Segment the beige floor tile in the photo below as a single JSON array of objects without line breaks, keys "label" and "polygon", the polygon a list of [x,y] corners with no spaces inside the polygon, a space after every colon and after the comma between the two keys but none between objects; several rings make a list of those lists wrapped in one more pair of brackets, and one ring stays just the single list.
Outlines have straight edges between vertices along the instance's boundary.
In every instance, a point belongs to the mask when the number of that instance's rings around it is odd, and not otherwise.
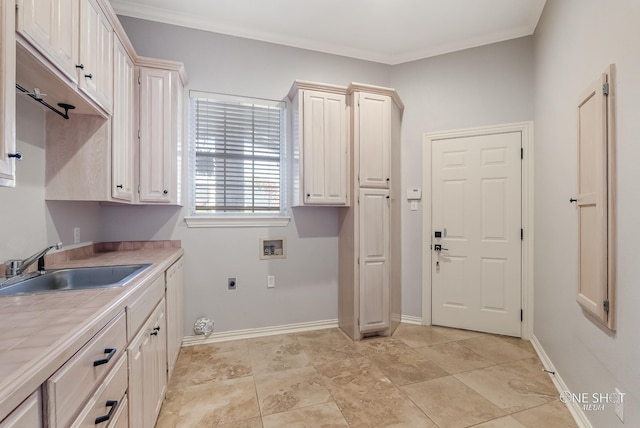
[{"label": "beige floor tile", "polygon": [[405,386],[401,388],[420,409],[441,428],[452,428],[465,427],[495,419],[506,415],[505,413],[479,394],[452,376],[445,377]]},{"label": "beige floor tile", "polygon": [[319,404],[263,417],[264,428],[305,428],[309,427],[338,428],[343,427],[350,428],[337,406],[333,401],[327,403]]},{"label": "beige floor tile", "polygon": [[436,364],[400,340],[396,339],[388,339],[388,340],[372,342],[365,347],[361,348],[361,352],[375,364],[394,384],[399,386],[423,381],[448,375],[449,374]]},{"label": "beige floor tile", "polygon": [[558,394],[556,389],[550,380],[541,372],[534,372],[537,368],[532,358],[526,361],[518,361],[514,363],[494,366],[463,373],[455,374],[456,378],[486,398],[500,408],[508,413],[514,413],[529,408],[539,406],[557,398]]},{"label": "beige floor tile", "polygon": [[220,342],[195,346],[191,347],[192,359],[207,358],[212,355],[226,352],[237,351],[248,351],[248,345],[246,340],[234,340],[232,341]]},{"label": "beige floor tile", "polygon": [[482,336],[487,334],[485,333],[468,330],[465,330],[447,327],[441,326],[435,326],[431,326],[432,331],[448,338],[449,339],[454,341],[467,339]]},{"label": "beige floor tile", "polygon": [[179,418],[179,414],[175,413],[166,413],[161,411],[159,415],[156,423],[155,428],[176,428]]},{"label": "beige floor tile", "polygon": [[401,324],[397,329],[393,335],[393,338],[401,340],[409,346],[414,348],[427,346],[442,343],[450,342],[452,339],[435,331],[431,326],[421,326],[405,324]]},{"label": "beige floor tile", "polygon": [[509,343],[495,336],[487,335],[459,341],[458,343],[470,349],[479,354],[483,357],[492,361],[498,364],[504,363],[521,359],[535,357],[536,355],[523,349],[518,346]]},{"label": "beige floor tile", "polygon": [[451,374],[487,367],[496,364],[491,361],[484,358],[470,349],[460,345],[456,342],[451,342],[430,346],[415,349],[420,353],[435,363],[446,371]]},{"label": "beige floor tile", "polygon": [[365,394],[395,387],[392,383],[369,359],[363,357],[361,358],[344,360],[329,364],[316,366],[316,370],[323,380],[325,385],[334,397],[343,395],[350,396],[357,394]]},{"label": "beige floor tile", "polygon": [[322,380],[313,367],[307,367],[258,375],[254,376],[261,411],[263,416],[327,402],[331,400],[331,395]]},{"label": "beige floor tile", "polygon": [[526,428],[526,427],[510,416],[499,418],[491,421],[476,425],[472,428]]},{"label": "beige floor tile", "polygon": [[195,351],[191,358],[189,373],[187,380],[188,385],[198,385],[221,380],[232,379],[248,376],[252,374],[250,357],[247,350],[236,350],[226,352],[207,354],[201,352],[196,354]]},{"label": "beige floor tile", "polygon": [[246,420],[260,416],[260,412],[253,379],[248,377],[193,386],[186,388],[184,395],[183,402],[177,427],[203,427]]},{"label": "beige floor tile", "polygon": [[395,388],[369,394],[350,397],[338,397],[336,401],[351,428],[382,428],[386,427],[403,428],[438,428],[410,399],[399,390]]},{"label": "beige floor tile", "polygon": [[351,339],[338,328],[334,328],[328,329],[317,330],[294,334],[298,341],[304,345],[313,344],[319,344],[323,343],[330,344],[343,344],[352,343]]},{"label": "beige floor tile", "polygon": [[311,362],[310,358],[304,351],[301,344],[292,336],[277,337],[273,342],[262,340],[249,341],[249,348],[252,370],[254,374],[269,372],[279,371],[310,366]]},{"label": "beige floor tile", "polygon": [[537,356],[537,354],[531,342],[531,341],[515,337],[505,336],[497,336],[502,340],[519,347]]},{"label": "beige floor tile", "polygon": [[559,401],[555,400],[544,405],[510,415],[528,428],[537,428],[541,427],[548,428],[573,428],[577,426],[567,407]]},{"label": "beige floor tile", "polygon": [[346,338],[345,340],[334,337],[333,338],[315,341],[302,340],[302,349],[309,358],[313,365],[319,365],[328,364],[347,359],[352,359],[362,357],[354,343]]},{"label": "beige floor tile", "polygon": [[253,418],[246,420],[234,422],[226,424],[221,424],[216,427],[221,428],[263,428],[262,418]]}]

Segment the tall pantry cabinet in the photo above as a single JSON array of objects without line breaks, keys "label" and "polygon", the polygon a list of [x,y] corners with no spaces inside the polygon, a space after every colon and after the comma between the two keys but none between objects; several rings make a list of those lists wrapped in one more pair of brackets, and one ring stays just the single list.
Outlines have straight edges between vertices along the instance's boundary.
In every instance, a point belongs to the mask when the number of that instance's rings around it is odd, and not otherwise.
[{"label": "tall pantry cabinet", "polygon": [[400,131],[402,113],[404,107],[396,92],[392,89],[354,83],[348,87],[351,129],[350,162],[350,185],[353,200],[348,208],[339,211],[339,324],[341,329],[356,341],[370,335],[391,335],[400,322],[401,306],[401,253],[400,236],[401,232]]}]

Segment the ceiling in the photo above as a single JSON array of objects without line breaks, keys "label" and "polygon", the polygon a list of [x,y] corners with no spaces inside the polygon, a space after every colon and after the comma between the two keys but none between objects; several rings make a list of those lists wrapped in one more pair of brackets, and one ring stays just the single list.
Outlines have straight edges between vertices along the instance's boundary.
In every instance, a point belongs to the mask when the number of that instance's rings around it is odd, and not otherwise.
[{"label": "ceiling", "polygon": [[397,64],[533,34],[546,0],[110,0],[117,14],[247,38],[389,64]]}]

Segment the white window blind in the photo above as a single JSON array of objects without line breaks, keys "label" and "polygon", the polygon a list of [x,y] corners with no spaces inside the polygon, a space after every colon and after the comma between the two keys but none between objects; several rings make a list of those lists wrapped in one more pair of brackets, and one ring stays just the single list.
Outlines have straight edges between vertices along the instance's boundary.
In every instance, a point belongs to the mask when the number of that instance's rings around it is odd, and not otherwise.
[{"label": "white window blind", "polygon": [[284,106],[282,102],[244,98],[240,99],[214,94],[191,93],[192,174],[192,213],[199,214],[234,213],[238,214],[261,213],[273,213],[278,214],[282,211],[281,196],[281,163],[283,116]]}]

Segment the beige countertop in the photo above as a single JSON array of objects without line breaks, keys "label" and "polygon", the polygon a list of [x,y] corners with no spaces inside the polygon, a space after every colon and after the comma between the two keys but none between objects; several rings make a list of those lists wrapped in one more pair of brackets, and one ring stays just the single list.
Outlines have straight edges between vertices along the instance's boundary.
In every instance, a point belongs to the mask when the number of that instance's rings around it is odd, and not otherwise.
[{"label": "beige countertop", "polygon": [[56,292],[14,296],[0,296],[0,421],[42,384],[67,360],[108,322],[119,313],[138,295],[183,254],[182,248],[168,247],[113,251],[91,254],[80,259],[57,262],[47,268],[80,267],[148,263],[153,264],[129,284],[115,288]]}]

